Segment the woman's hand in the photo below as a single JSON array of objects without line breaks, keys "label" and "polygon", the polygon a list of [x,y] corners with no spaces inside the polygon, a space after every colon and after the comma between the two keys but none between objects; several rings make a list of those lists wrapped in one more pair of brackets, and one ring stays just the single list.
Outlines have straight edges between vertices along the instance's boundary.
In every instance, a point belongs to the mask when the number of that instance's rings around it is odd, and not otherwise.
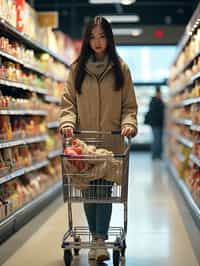
[{"label": "woman's hand", "polygon": [[61,132],[64,136],[64,137],[68,138],[72,138],[74,134],[74,130],[73,127],[69,126],[63,128],[62,127]]},{"label": "woman's hand", "polygon": [[134,127],[130,126],[124,126],[122,129],[121,134],[124,138],[125,136],[128,137],[134,137],[136,134],[136,129]]}]

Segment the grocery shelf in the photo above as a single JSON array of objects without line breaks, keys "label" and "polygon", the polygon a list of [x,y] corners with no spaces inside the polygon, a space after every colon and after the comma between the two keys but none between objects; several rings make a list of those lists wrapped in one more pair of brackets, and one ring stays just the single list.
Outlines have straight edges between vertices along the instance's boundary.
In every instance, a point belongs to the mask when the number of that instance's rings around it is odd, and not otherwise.
[{"label": "grocery shelf", "polygon": [[188,68],[192,65],[193,61],[197,59],[198,57],[199,55],[200,57],[200,50],[199,52],[195,54],[192,58],[193,59],[191,59],[177,72],[175,76],[177,77],[178,76]]},{"label": "grocery shelf", "polygon": [[178,124],[189,126],[193,125],[192,124],[192,120],[188,119],[184,119],[178,118],[180,119],[173,119],[174,122]]},{"label": "grocery shelf", "polygon": [[48,137],[48,135],[44,134],[45,135],[35,136],[37,137],[26,138],[18,140],[8,141],[4,142],[0,142],[0,149],[7,148],[15,146],[29,144],[39,142],[46,141],[46,140]]},{"label": "grocery shelf", "polygon": [[200,78],[200,72],[197,73],[191,77],[189,81],[185,84],[178,87],[174,89],[172,89],[172,93],[171,91],[170,95],[173,96],[181,92],[187,88],[193,85],[193,84],[196,80]]},{"label": "grocery shelf", "polygon": [[26,202],[23,206],[7,217],[0,221],[0,243],[14,233],[24,224],[30,220],[33,216],[37,214],[56,197],[61,194],[62,185],[62,181],[58,181],[50,187],[48,189],[37,196],[31,201],[27,203]]},{"label": "grocery shelf", "polygon": [[43,110],[0,110],[0,115],[32,115],[47,116],[47,111]]},{"label": "grocery shelf", "polygon": [[48,136],[49,135],[45,134],[43,135],[42,135],[34,137],[28,138],[24,140],[25,142],[25,144],[29,144],[38,142],[42,142],[47,140]]},{"label": "grocery shelf", "polygon": [[43,75],[47,77],[55,80],[60,82],[64,82],[64,80],[57,78],[51,74],[47,72],[41,70],[35,66],[32,65],[22,61],[22,60],[19,59],[1,50],[0,51],[0,56],[2,56],[12,61],[21,65],[25,68],[35,72],[41,75]]},{"label": "grocery shelf", "polygon": [[24,170],[25,174],[31,172],[42,168],[48,165],[49,163],[49,161],[47,160],[46,160],[39,162],[34,164],[34,165],[24,168]]},{"label": "grocery shelf", "polygon": [[53,158],[61,155],[62,151],[61,149],[59,149],[49,152],[48,157],[48,159],[52,159]]},{"label": "grocery shelf", "polygon": [[180,103],[172,105],[172,108],[176,108],[188,106],[193,104],[200,103],[200,97],[192,97],[194,98],[189,98],[180,102]]},{"label": "grocery shelf", "polygon": [[2,85],[10,87],[20,88],[24,90],[29,90],[27,91],[35,92],[41,94],[47,94],[48,89],[47,91],[47,89],[39,88],[38,88],[21,83],[12,81],[11,81],[0,79],[0,85]]},{"label": "grocery shelf", "polygon": [[193,198],[193,197],[186,184],[183,179],[179,176],[177,171],[175,167],[171,162],[170,159],[167,158],[166,160],[167,166],[177,186],[181,192],[186,202],[187,203],[191,213],[196,223],[199,227],[200,229],[200,208]]},{"label": "grocery shelf", "polygon": [[[191,81],[193,81],[193,82],[200,78],[200,72],[196,73],[193,77],[192,75]],[[199,54],[200,56],[200,51]]]},{"label": "grocery shelf", "polygon": [[15,28],[7,22],[4,19],[0,18],[0,29],[5,33],[6,33],[13,38],[13,37],[29,47],[35,50],[43,53],[47,53],[53,57],[56,60],[62,63],[68,67],[68,63],[62,58],[54,52],[49,49],[45,47],[41,44],[40,43],[33,40],[28,36],[25,34],[20,32]]},{"label": "grocery shelf", "polygon": [[175,154],[179,161],[183,162],[185,160],[184,155],[180,152],[178,150],[176,146],[172,146],[174,147],[171,147],[171,151]]},{"label": "grocery shelf", "polygon": [[200,167],[200,158],[194,155],[195,154],[190,154],[190,160],[194,162],[194,163]]},{"label": "grocery shelf", "polygon": [[191,128],[191,130],[200,132],[200,125],[192,125]]},{"label": "grocery shelf", "polygon": [[36,163],[31,166],[19,169],[20,170],[15,171],[12,173],[7,174],[6,176],[0,177],[0,185],[9,181],[19,176],[21,176],[25,174],[42,168],[48,165],[49,163],[48,159],[43,161],[38,163]]},{"label": "grocery shelf", "polygon": [[59,122],[57,121],[52,121],[54,122],[49,122],[47,125],[48,128],[50,129],[54,128],[58,128],[59,126]]},{"label": "grocery shelf", "polygon": [[61,100],[60,98],[53,96],[46,95],[45,98],[46,101],[52,103],[56,103],[60,104]]},{"label": "grocery shelf", "polygon": [[7,176],[0,177],[0,184],[6,183],[7,182],[19,176],[25,175],[24,174],[24,168],[22,169],[20,169],[11,173],[6,175]]},{"label": "grocery shelf", "polygon": [[199,17],[200,11],[200,4],[199,4],[196,9],[186,28],[185,32],[180,42],[179,43],[178,47],[177,52],[174,63],[172,64],[175,64],[179,55],[180,55],[182,51],[186,45],[192,37],[195,30],[199,27],[200,23]]},{"label": "grocery shelf", "polygon": [[2,56],[16,63],[18,63],[22,65],[23,65],[23,61],[5,52],[1,50],[0,51],[0,56]]},{"label": "grocery shelf", "polygon": [[184,137],[181,136],[175,133],[172,134],[177,140],[178,141],[184,145],[190,148],[194,147],[193,146],[193,142]]}]

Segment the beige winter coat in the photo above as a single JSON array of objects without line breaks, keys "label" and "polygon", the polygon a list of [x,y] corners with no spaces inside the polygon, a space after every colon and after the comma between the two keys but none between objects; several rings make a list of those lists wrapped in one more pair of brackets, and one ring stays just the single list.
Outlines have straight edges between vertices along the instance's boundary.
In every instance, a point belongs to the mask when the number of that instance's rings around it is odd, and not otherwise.
[{"label": "beige winter coat", "polygon": [[87,68],[85,78],[82,84],[82,93],[79,95],[76,91],[74,86],[75,72],[75,63],[70,68],[69,75],[67,80],[65,92],[62,97],[60,117],[60,129],[66,126],[72,126],[77,129],[84,130],[95,130],[99,131],[120,130],[125,125],[131,125],[137,129],[137,106],[133,84],[128,66],[120,59],[122,71],[123,71],[125,81],[122,89],[118,91],[114,90],[114,73],[112,67],[113,67],[112,62],[106,69],[106,70],[98,81],[94,74],[89,72]]}]

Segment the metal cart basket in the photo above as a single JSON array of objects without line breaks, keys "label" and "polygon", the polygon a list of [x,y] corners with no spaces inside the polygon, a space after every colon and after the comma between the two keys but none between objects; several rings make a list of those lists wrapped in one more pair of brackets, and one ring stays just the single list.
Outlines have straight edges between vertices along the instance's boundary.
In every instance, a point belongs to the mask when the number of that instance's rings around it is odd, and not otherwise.
[{"label": "metal cart basket", "polygon": [[[128,187],[128,171],[129,161],[130,139],[124,138],[120,135],[120,131],[107,132],[89,131],[76,131],[73,139],[63,138],[63,144],[62,165],[63,187],[64,202],[68,202],[68,229],[63,238],[62,247],[64,250],[64,260],[66,266],[70,266],[73,258],[72,251],[73,250],[75,256],[79,255],[79,250],[83,248],[99,248],[92,241],[92,236],[87,226],[73,226],[72,211],[72,203],[78,202],[87,203],[122,203],[124,206],[124,227],[110,227],[108,233],[108,241],[104,242],[106,247],[113,250],[113,265],[118,266],[120,262],[125,256],[127,225],[127,209]],[[72,145],[74,138],[83,141],[92,149],[85,154],[77,155],[64,153],[65,150]],[[96,149],[96,153],[92,152]]]}]

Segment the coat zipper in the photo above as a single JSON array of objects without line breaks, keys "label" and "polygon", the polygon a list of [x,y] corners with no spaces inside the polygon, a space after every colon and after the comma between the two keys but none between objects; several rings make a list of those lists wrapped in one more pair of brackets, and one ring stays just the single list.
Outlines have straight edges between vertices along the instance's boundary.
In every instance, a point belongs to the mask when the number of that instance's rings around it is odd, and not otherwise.
[{"label": "coat zipper", "polygon": [[99,103],[98,118],[98,131],[101,131],[100,121],[102,120],[100,120],[101,116],[101,105],[100,90],[100,84],[98,79],[96,78],[98,86],[98,97]]}]

